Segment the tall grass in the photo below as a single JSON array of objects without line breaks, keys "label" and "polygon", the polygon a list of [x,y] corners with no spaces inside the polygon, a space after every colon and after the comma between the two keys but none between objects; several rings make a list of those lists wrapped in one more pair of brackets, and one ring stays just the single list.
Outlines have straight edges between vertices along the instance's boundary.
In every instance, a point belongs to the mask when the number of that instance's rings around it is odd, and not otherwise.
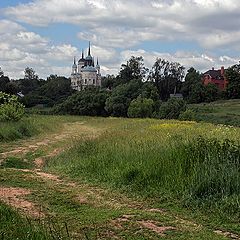
[{"label": "tall grass", "polygon": [[223,101],[223,100],[210,103],[195,104],[191,104],[187,107],[195,112],[195,114],[194,119],[198,121],[211,122],[211,123],[220,124],[230,125],[240,127],[240,101],[239,99],[235,99],[233,100],[227,100]]},{"label": "tall grass", "polygon": [[[219,207],[229,215],[233,214],[237,219],[239,216],[239,207],[240,187],[239,183],[240,177],[240,146],[238,142],[231,140],[219,138],[222,136],[229,136],[234,132],[230,129],[230,133],[221,134],[217,129],[222,128],[224,133],[223,127],[213,127],[212,125],[201,125],[189,122],[185,123],[173,122],[169,122],[151,126],[146,119],[145,124],[143,121],[135,122],[135,126],[130,124],[114,130],[107,132],[99,138],[94,140],[83,140],[77,143],[73,148],[62,155],[50,161],[47,166],[52,170],[60,171],[74,178],[83,178],[94,183],[103,183],[115,188],[121,189],[130,193],[145,197],[152,197],[160,200],[165,198],[172,199],[178,199],[184,204],[200,205],[205,202],[209,208],[215,207]],[[206,127],[201,137],[198,134]],[[213,132],[218,139],[210,136]]]},{"label": "tall grass", "polygon": [[25,239],[44,240],[51,239],[48,233],[38,224],[37,224],[32,220],[22,217],[16,212],[4,204],[0,203],[0,239],[4,240],[21,239]]},{"label": "tall grass", "polygon": [[57,240],[55,239],[67,240],[72,239],[69,233],[67,223],[59,224],[61,223],[56,222],[51,218],[38,219],[34,219],[23,216],[15,210],[4,204],[0,202],[0,240],[13,240],[17,239],[26,240]]},{"label": "tall grass", "polygon": [[6,142],[13,141],[19,139],[30,137],[41,133],[45,133],[53,131],[60,127],[60,123],[63,120],[59,120],[59,117],[34,115],[30,115],[32,116],[27,116],[20,120],[16,122],[0,122],[0,142]]}]

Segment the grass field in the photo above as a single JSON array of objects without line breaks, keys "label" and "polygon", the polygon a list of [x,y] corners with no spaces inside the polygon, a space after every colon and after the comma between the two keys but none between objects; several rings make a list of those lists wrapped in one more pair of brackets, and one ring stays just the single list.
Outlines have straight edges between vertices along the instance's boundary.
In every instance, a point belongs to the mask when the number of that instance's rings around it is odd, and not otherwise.
[{"label": "grass field", "polygon": [[223,100],[210,103],[195,104],[189,105],[189,108],[195,111],[196,113],[196,120],[200,121],[209,122],[217,124],[222,124],[236,126],[240,127],[240,102],[239,98],[234,100]]},{"label": "grass field", "polygon": [[0,122],[0,142],[7,142],[14,141],[14,140],[27,138],[40,134],[48,133],[49,132],[53,132],[59,128],[60,128],[61,124],[61,118],[56,116],[55,117],[37,115],[34,117],[25,116],[24,118],[17,122]]},{"label": "grass field", "polygon": [[[48,134],[41,134],[34,138],[13,143],[5,143],[0,146],[8,151],[2,151],[2,156],[0,172],[0,198],[2,202],[0,210],[2,220],[0,224],[0,237],[5,236],[1,239],[12,239],[17,237],[17,230],[11,238],[7,237],[12,228],[19,229],[25,229],[29,234],[21,239],[186,239],[227,239],[232,236],[239,237],[240,207],[239,203],[240,191],[239,179],[240,173],[240,129],[235,127],[202,123],[167,120],[75,117],[34,116],[31,121],[36,120],[48,126],[58,120],[55,128],[47,130]],[[21,208],[21,201],[14,211],[5,205],[14,206],[14,199],[24,199],[31,208],[27,209]],[[29,191],[21,196],[6,196],[8,192],[20,192]],[[40,235],[35,237],[36,228]],[[13,215],[16,220],[12,221]]]}]

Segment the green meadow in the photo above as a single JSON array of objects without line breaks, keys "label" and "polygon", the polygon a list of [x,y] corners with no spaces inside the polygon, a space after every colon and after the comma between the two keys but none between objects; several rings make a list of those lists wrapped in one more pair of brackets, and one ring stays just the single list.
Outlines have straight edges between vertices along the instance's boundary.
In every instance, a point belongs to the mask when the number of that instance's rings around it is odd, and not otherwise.
[{"label": "green meadow", "polygon": [[[17,229],[25,229],[30,235],[22,235],[22,239],[155,239],[228,239],[228,235],[214,233],[219,230],[233,234],[239,235],[240,206],[239,202],[240,194],[239,178],[240,174],[240,129],[236,127],[201,122],[169,120],[81,117],[59,116],[39,116],[35,115],[26,119],[40,131],[34,137],[13,142],[14,146],[18,143],[24,145],[24,141],[33,142],[46,137],[50,138],[61,133],[63,137],[59,141],[49,142],[47,146],[41,146],[33,151],[15,156],[10,155],[2,161],[0,169],[0,182],[2,186],[26,188],[33,192],[25,198],[39,206],[47,217],[43,220],[35,220],[18,210],[10,208],[2,201],[0,211],[1,215],[0,232],[1,239],[15,239],[17,235],[17,231],[9,238],[7,237],[12,228]],[[34,168],[34,158],[47,156],[40,172],[57,176],[61,180],[41,180]],[[171,226],[172,230],[167,231],[160,235],[150,229],[146,229],[141,225],[143,221],[151,222],[158,226]],[[13,147],[11,142],[1,144],[1,151],[5,147],[9,149]],[[61,149],[58,154],[48,156],[55,149]],[[83,200],[76,201],[78,194],[82,196]],[[119,227],[113,226],[117,221],[121,222]],[[30,172],[22,171],[23,167]]]}]

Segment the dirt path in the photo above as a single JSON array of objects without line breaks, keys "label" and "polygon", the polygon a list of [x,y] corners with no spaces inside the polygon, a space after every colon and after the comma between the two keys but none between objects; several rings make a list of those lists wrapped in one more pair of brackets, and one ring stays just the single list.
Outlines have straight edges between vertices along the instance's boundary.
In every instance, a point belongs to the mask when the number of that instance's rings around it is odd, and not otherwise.
[{"label": "dirt path", "polygon": [[[96,234],[98,236],[91,239],[128,239],[127,236],[131,235],[133,239],[152,239],[161,239],[168,235],[173,237],[167,239],[177,239],[182,234],[186,234],[186,238],[180,239],[194,239],[200,236],[204,237],[199,239],[240,239],[237,235],[219,230],[204,232],[204,227],[198,224],[171,213],[162,209],[153,208],[144,202],[137,200],[130,199],[123,194],[117,193],[110,190],[104,189],[84,183],[76,182],[42,170],[46,160],[59,154],[71,146],[71,141],[82,138],[95,138],[102,134],[100,130],[87,126],[82,122],[66,123],[60,133],[53,134],[43,139],[36,139],[21,141],[21,146],[15,146],[9,151],[4,152],[0,154],[0,164],[10,157],[23,157],[27,154],[42,150],[42,154],[33,159],[34,168],[30,169],[18,169],[8,168],[2,173],[4,186],[0,186],[0,200],[32,218],[44,218],[49,215],[61,220],[69,222],[71,225],[72,239],[80,239],[79,229],[83,226],[88,232]],[[205,234],[212,238],[204,238]],[[14,186],[20,183],[21,187]]]},{"label": "dirt path", "polygon": [[[16,141],[18,142],[14,145],[10,144],[4,144],[4,148],[12,150],[4,151],[0,154],[0,163],[5,159],[10,156],[14,156],[25,155],[30,152],[33,152],[39,149],[45,149],[50,146],[52,146],[59,143],[64,142],[64,148],[66,148],[66,141],[69,140],[74,140],[74,139],[82,137],[87,138],[93,138],[97,137],[100,131],[98,129],[84,125],[84,122],[77,122],[73,123],[64,123],[61,132],[51,134],[42,138],[34,138],[26,140]],[[49,157],[53,154],[54,154],[50,149]]]}]

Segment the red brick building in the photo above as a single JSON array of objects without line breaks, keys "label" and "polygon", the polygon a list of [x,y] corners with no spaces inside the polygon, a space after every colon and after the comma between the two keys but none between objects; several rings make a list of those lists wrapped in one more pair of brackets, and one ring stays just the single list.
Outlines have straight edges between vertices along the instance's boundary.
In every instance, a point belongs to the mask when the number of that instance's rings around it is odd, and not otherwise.
[{"label": "red brick building", "polygon": [[225,90],[228,83],[228,82],[225,76],[225,70],[222,66],[220,70],[215,70],[213,67],[212,70],[209,70],[203,74],[203,81],[204,85],[209,85],[207,84],[212,83],[214,84],[221,90]]}]

